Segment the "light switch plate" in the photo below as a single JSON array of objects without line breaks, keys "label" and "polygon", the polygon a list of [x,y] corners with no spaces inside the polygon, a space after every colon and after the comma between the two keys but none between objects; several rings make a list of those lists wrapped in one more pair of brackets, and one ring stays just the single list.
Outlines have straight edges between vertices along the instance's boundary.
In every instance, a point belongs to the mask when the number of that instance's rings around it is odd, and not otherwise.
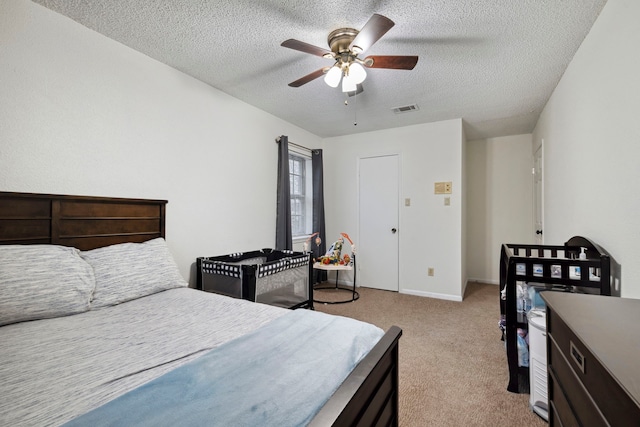
[{"label": "light switch plate", "polygon": [[411,201],[410,198],[405,198],[405,206],[409,207],[411,205]]}]

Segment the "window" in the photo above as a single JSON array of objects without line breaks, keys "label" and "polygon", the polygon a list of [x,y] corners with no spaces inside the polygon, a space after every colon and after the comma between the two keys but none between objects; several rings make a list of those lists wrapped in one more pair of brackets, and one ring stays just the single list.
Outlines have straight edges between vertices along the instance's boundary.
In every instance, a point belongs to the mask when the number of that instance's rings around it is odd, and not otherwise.
[{"label": "window", "polygon": [[306,236],[312,233],[311,229],[312,225],[312,205],[313,201],[312,197],[311,158],[307,155],[291,151],[289,153],[289,179],[290,185],[291,219],[292,234],[294,238],[299,237]]}]

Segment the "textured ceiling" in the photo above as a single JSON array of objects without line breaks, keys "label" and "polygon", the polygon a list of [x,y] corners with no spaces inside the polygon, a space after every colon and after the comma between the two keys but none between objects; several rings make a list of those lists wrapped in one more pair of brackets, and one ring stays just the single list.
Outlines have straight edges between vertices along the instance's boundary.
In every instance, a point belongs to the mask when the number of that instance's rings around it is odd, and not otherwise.
[{"label": "textured ceiling", "polygon": [[[468,140],[531,132],[541,111],[570,61],[607,0],[409,0],[399,1],[307,0],[275,1],[224,0],[121,0],[99,1],[77,0],[33,0],[106,36],[186,73],[222,91],[322,137],[327,137],[457,118],[463,118]],[[388,33],[367,51],[365,55],[417,55],[421,58],[413,71],[370,69],[362,93],[345,104],[345,96],[340,90],[331,88],[320,78],[298,88],[290,88],[287,84],[321,67],[332,65],[330,60],[281,47],[280,43],[291,37],[326,49],[329,31],[342,27],[361,28],[374,13],[385,15],[397,23]],[[391,108],[417,103],[419,110],[396,115]]]}]

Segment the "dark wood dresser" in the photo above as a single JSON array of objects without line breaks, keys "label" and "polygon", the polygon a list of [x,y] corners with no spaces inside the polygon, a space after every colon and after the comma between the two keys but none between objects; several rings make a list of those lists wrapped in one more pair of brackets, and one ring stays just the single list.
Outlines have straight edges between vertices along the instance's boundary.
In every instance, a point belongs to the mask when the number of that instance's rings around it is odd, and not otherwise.
[{"label": "dark wood dresser", "polygon": [[640,426],[640,300],[593,295],[553,292],[542,292],[542,297],[547,305],[547,339],[549,410],[549,422],[551,426]]}]

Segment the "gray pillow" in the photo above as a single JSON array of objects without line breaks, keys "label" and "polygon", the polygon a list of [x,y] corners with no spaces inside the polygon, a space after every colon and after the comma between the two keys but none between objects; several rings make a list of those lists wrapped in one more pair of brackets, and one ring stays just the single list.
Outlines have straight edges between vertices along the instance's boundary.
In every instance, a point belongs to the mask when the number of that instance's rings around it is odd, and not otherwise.
[{"label": "gray pillow", "polygon": [[124,243],[82,252],[81,256],[94,268],[96,286],[91,307],[96,308],[117,304],[169,289],[188,286],[180,274],[164,239],[158,238],[144,243]]},{"label": "gray pillow", "polygon": [[79,251],[75,248],[53,245],[0,245],[0,326],[23,321],[64,316],[87,311],[90,306],[91,295],[95,287],[93,268],[79,256]]}]

